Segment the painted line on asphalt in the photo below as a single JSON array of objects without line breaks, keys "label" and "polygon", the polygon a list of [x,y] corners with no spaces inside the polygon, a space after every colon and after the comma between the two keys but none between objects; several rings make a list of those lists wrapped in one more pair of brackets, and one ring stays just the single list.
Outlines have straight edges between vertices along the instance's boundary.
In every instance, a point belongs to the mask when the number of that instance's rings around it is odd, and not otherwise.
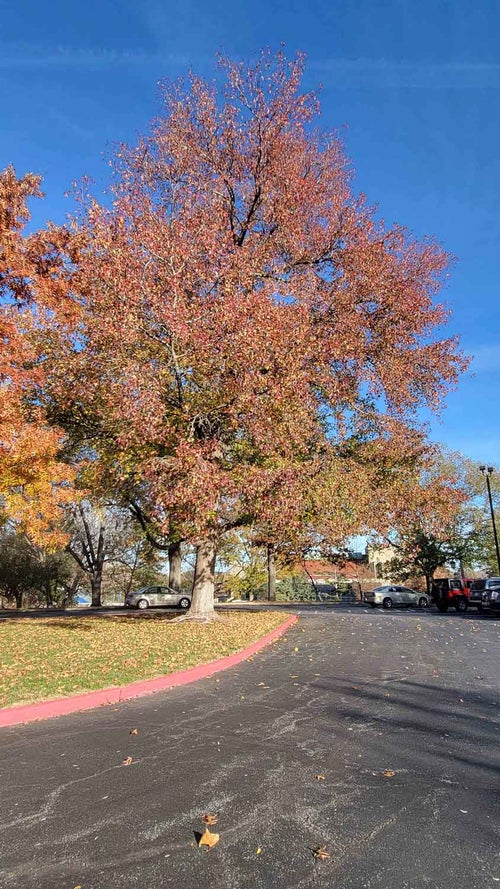
[{"label": "painted line on asphalt", "polygon": [[60,716],[121,702],[190,683],[230,668],[244,661],[281,636],[299,619],[295,613],[269,633],[246,648],[225,657],[181,671],[147,680],[143,680],[123,686],[110,687],[90,692],[53,700],[9,707],[0,709],[0,727],[6,727]]}]

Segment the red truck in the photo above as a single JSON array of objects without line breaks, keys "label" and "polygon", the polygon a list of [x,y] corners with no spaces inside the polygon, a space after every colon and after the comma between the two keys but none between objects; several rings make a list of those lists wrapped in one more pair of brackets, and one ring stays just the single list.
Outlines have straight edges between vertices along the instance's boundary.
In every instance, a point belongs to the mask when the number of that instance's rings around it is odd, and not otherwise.
[{"label": "red truck", "polygon": [[440,613],[445,613],[449,607],[453,607],[459,612],[465,612],[469,605],[469,596],[472,580],[468,578],[463,579],[453,578],[441,578],[433,581],[432,590],[432,599]]}]

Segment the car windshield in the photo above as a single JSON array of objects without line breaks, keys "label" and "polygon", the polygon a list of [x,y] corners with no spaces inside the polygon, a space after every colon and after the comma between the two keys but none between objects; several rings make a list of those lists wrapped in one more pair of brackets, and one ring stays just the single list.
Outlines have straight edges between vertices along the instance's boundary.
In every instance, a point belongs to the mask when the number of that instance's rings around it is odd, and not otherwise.
[{"label": "car windshield", "polygon": [[387,586],[380,586],[375,588],[374,588],[373,592],[384,592],[388,590],[390,588]]}]

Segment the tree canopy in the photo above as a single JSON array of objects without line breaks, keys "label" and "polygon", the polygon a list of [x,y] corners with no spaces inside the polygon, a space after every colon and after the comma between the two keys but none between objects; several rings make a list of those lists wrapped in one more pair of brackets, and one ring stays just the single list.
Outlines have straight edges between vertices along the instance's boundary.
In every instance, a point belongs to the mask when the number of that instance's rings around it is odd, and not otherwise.
[{"label": "tree canopy", "polygon": [[164,86],[161,113],[135,146],[119,145],[112,158],[113,184],[105,201],[84,195],[80,216],[59,236],[67,257],[61,292],[51,295],[50,312],[37,312],[36,337],[43,376],[37,383],[37,403],[82,459],[95,480],[135,506],[168,540],[191,540],[198,548],[192,613],[206,616],[212,612],[214,558],[220,534],[238,526],[258,524],[273,538],[301,535],[308,526],[341,539],[365,526],[384,526],[418,486],[415,466],[426,460],[426,444],[418,419],[419,406],[437,407],[465,364],[455,339],[439,335],[448,311],[434,299],[447,273],[448,256],[430,239],[418,241],[399,225],[388,228],[352,186],[352,173],[338,136],[316,130],[318,97],[300,90],[304,61],[264,52],[252,68],[221,59],[224,82],[221,87],[192,75],[184,82]]}]

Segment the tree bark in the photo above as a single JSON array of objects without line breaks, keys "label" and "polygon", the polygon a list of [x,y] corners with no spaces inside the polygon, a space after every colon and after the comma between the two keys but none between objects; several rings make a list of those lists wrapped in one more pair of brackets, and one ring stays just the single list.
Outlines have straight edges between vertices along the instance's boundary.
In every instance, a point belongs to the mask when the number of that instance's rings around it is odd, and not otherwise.
[{"label": "tree bark", "polygon": [[205,537],[198,545],[196,551],[196,562],[193,582],[191,606],[188,613],[180,619],[192,620],[190,619],[211,621],[217,619],[214,606],[215,576],[216,546],[215,540],[211,537]]},{"label": "tree bark", "polygon": [[16,591],[15,596],[16,608],[18,609],[22,609],[23,603],[23,592],[21,589],[20,591]]},{"label": "tree bark", "polygon": [[[105,556],[104,526],[100,524],[97,547],[97,551],[93,555],[93,569],[91,577],[92,601],[92,607],[100,607],[102,603],[102,581]],[[91,543],[91,536],[88,541]]]},{"label": "tree bark", "polygon": [[181,564],[182,560],[181,545],[179,541],[170,545],[168,549],[169,567],[169,587],[175,591],[179,592],[181,588]]},{"label": "tree bark", "polygon": [[276,597],[276,568],[275,553],[273,544],[267,544],[267,562],[268,584],[267,597],[268,601],[275,601]]},{"label": "tree bark", "polygon": [[92,595],[91,606],[94,607],[100,607],[102,603],[101,601],[102,597],[102,567],[100,570],[96,570],[91,576],[91,597]]}]

